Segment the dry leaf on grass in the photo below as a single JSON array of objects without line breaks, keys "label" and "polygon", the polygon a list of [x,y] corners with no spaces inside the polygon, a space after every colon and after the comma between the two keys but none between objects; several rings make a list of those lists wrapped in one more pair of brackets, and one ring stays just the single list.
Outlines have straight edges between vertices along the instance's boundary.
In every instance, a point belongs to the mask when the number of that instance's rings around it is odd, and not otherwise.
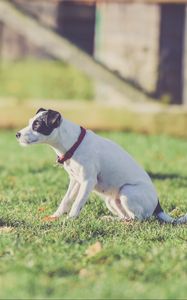
[{"label": "dry leaf on grass", "polygon": [[45,222],[54,222],[58,220],[60,218],[52,216],[51,216],[47,216],[43,218],[42,221]]},{"label": "dry leaf on grass", "polygon": [[44,207],[39,207],[38,210],[38,212],[42,212],[46,210],[46,208]]},{"label": "dry leaf on grass", "polygon": [[99,241],[94,244],[88,247],[86,251],[85,252],[88,257],[90,257],[94,256],[102,250],[102,246],[100,242]]},{"label": "dry leaf on grass", "polygon": [[7,233],[11,232],[14,228],[9,226],[10,227],[6,226],[2,226],[4,227],[0,227],[0,233]]},{"label": "dry leaf on grass", "polygon": [[179,208],[177,207],[170,212],[170,213],[172,217],[181,217],[183,214]]},{"label": "dry leaf on grass", "polygon": [[79,276],[83,278],[88,276],[90,274],[88,270],[84,268],[80,270],[79,275]]}]

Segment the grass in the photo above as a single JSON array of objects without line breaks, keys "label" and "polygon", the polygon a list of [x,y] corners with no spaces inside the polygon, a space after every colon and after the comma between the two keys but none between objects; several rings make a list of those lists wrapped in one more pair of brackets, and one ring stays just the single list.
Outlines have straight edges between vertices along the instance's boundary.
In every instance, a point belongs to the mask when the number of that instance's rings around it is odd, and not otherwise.
[{"label": "grass", "polygon": [[[1,242],[0,247],[0,298],[6,299],[47,298],[95,298],[168,299],[181,299],[187,298],[186,284],[187,280],[187,226],[176,226],[160,224],[154,219],[143,222],[135,222],[129,225],[117,222],[106,222],[100,218],[108,213],[103,203],[95,194],[91,195],[79,218],[75,220],[68,220],[64,218],[53,224],[42,223],[42,217],[51,213],[55,210],[60,199],[66,191],[68,183],[67,175],[63,169],[54,167],[55,154],[46,146],[35,146],[25,149],[20,147],[15,140],[13,131],[1,131],[0,150],[0,168],[1,172],[0,191],[1,210],[0,223]],[[125,147],[151,174],[158,191],[161,203],[165,210],[174,214],[178,208],[178,214],[187,212],[187,155],[187,141],[164,136],[150,136],[127,133],[101,133]],[[102,244],[102,250],[92,256],[87,254],[86,250],[98,241]]]},{"label": "grass", "polygon": [[128,107],[116,107],[97,102],[98,101],[74,101],[42,100],[38,101],[28,100],[23,102],[16,99],[0,98],[0,128],[8,129],[24,127],[28,122],[28,119],[35,114],[39,107],[49,108],[61,112],[62,116],[76,123],[91,129],[102,131],[130,131],[147,134],[165,134],[184,138],[187,137],[187,111],[181,109],[180,112],[176,111],[170,111],[171,106],[167,111],[157,112],[159,113],[149,112],[151,113],[133,111]]},{"label": "grass", "polygon": [[59,61],[42,60],[38,61],[33,59],[28,59],[24,60],[11,62],[2,62],[0,66],[0,97],[13,97],[20,100],[25,101],[28,99],[81,99],[89,100],[93,99],[93,88],[91,83],[85,75],[71,66]]}]

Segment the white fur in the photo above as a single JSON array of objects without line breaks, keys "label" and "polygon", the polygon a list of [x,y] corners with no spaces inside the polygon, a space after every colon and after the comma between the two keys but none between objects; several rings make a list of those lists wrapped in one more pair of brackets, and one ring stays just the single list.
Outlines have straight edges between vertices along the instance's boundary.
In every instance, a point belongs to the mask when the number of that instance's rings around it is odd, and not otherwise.
[{"label": "white fur", "polygon": [[[58,217],[67,212],[69,217],[73,218],[77,217],[88,198],[90,193],[94,191],[103,197],[108,209],[115,215],[121,219],[132,219],[136,218],[140,220],[150,217],[153,213],[158,201],[158,197],[155,189],[149,176],[135,161],[128,153],[115,143],[107,139],[101,137],[88,129],[85,137],[71,159],[67,160],[64,164],[64,168],[68,173],[70,178],[70,182],[68,190],[57,210],[52,216]],[[32,130],[32,123],[43,112],[41,112],[30,120],[28,127],[21,130],[20,144],[27,145],[41,143],[49,144],[54,150],[58,156],[64,154],[77,140],[80,134],[80,127],[63,118],[59,127],[55,129],[49,136],[45,136]]]}]

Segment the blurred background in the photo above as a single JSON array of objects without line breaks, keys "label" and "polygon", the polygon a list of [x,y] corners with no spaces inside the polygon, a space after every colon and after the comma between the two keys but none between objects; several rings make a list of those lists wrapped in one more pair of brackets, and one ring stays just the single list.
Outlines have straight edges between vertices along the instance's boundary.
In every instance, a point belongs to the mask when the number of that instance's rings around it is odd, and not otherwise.
[{"label": "blurred background", "polygon": [[180,136],[187,136],[187,46],[187,10],[186,1],[177,0],[54,0],[0,0],[0,128],[15,128],[25,125],[29,117],[41,106],[60,110],[66,118],[90,128],[100,130],[129,130],[147,133],[163,133]]}]

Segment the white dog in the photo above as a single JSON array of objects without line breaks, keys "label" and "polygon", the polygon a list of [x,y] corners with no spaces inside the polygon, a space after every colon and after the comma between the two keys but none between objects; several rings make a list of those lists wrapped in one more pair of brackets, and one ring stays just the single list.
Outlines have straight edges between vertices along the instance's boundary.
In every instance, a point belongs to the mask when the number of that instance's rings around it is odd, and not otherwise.
[{"label": "white dog", "polygon": [[165,213],[162,209],[159,203],[157,193],[149,176],[134,160],[128,153],[115,143],[107,139],[100,137],[93,132],[85,129],[63,118],[60,113],[52,110],[39,109],[34,118],[29,121],[29,125],[16,134],[16,136],[21,145],[28,145],[42,143],[49,144],[57,154],[59,163],[63,164],[70,177],[70,182],[68,190],[56,212],[48,218],[50,220],[58,218],[63,214],[67,213],[70,218],[77,217],[87,200],[89,195],[93,190],[104,198],[107,208],[116,216],[121,219],[128,220],[136,219],[141,220],[148,218],[154,215],[159,219],[166,222],[181,224],[187,222],[187,215],[178,219],[174,219]]}]

